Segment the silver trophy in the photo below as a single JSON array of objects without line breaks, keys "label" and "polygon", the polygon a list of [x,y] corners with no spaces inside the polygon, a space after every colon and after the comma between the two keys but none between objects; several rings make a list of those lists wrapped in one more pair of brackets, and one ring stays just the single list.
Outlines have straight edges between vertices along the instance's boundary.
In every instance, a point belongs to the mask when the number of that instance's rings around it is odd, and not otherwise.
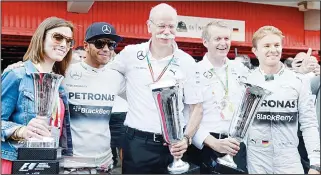
[{"label": "silver trophy", "polygon": [[[34,82],[35,107],[35,112],[37,116],[46,117],[46,121],[50,126],[50,119],[52,116],[55,104],[57,103],[58,91],[59,86],[64,78],[62,75],[50,73],[40,73],[32,73],[32,75]],[[52,127],[51,133],[52,137],[45,137],[41,140],[35,138],[31,138],[25,142],[25,147],[30,148],[57,148],[59,144],[59,129],[56,127]]]},{"label": "silver trophy", "polygon": [[[162,133],[164,140],[169,144],[175,144],[183,139],[183,129],[181,126],[180,116],[179,103],[180,98],[179,91],[179,86],[176,81],[172,81],[168,80],[169,81],[161,81],[151,84],[150,87],[152,90],[153,97],[155,101],[158,111],[160,121],[161,125]],[[167,167],[170,174],[178,174],[182,173],[187,172],[189,168],[189,163],[185,162],[180,159],[175,159],[174,157],[174,161]]]},{"label": "silver trophy", "polygon": [[[270,94],[271,92],[261,87],[254,85],[253,85],[246,83],[242,83],[244,86],[244,90],[242,94],[242,100],[239,105],[235,112],[231,121],[229,129],[228,136],[234,138],[239,142],[242,142],[247,132],[249,127],[252,123],[255,116],[257,112],[257,110],[265,96]],[[217,163],[228,167],[235,170],[235,173],[238,173],[237,166],[233,160],[233,157],[227,154],[227,155],[217,159]]]}]

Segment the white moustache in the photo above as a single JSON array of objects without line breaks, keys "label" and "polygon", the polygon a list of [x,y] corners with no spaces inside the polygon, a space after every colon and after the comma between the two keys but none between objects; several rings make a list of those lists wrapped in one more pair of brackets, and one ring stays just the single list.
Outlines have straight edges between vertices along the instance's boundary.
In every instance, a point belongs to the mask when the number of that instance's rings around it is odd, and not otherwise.
[{"label": "white moustache", "polygon": [[159,34],[155,36],[157,37],[155,38],[168,39],[175,39],[175,35],[171,34],[167,35],[163,34]]}]

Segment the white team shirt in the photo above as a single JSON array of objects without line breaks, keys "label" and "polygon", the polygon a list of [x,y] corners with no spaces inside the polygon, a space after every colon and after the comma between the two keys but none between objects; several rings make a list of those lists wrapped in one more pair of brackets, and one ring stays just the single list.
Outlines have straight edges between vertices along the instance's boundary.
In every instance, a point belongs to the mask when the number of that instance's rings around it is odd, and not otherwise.
[{"label": "white team shirt", "polygon": [[[221,102],[225,94],[224,87],[226,85],[226,66],[228,73],[228,94],[229,100],[234,106],[234,112],[241,101],[242,87],[239,82],[246,79],[246,77],[249,73],[249,69],[240,62],[233,61],[226,58],[226,63],[221,67],[213,67],[208,58],[206,53],[202,61],[197,63],[197,70],[200,76],[200,88],[201,98],[203,106],[203,117],[198,130],[195,134],[193,138],[193,144],[200,149],[202,149],[204,140],[211,132],[218,133],[223,133],[227,134],[231,120],[223,120],[221,117]],[[212,68],[215,70],[216,75],[213,73]],[[220,80],[225,84],[223,86]]]},{"label": "white team shirt", "polygon": [[[125,86],[125,81],[123,76],[119,72],[105,68],[107,67],[98,69],[91,67],[83,61],[82,62],[73,64],[72,63],[66,73],[65,79],[63,81],[63,85],[68,94],[68,98],[70,114],[70,119],[73,148],[74,155],[69,160],[66,156],[64,163],[66,167],[98,167],[107,162],[112,162],[112,157],[110,145],[110,135],[109,122],[112,109],[116,96],[122,91]],[[94,161],[89,161],[84,164],[83,161],[79,162],[75,162],[75,158],[80,158],[83,160],[96,160]]]},{"label": "white team shirt", "polygon": [[[154,59],[149,50],[150,41],[140,44],[126,46],[115,58],[108,66],[112,69],[119,71],[126,77],[126,94],[129,108],[124,125],[143,131],[161,134],[161,126],[160,121],[154,99],[153,100],[151,89],[149,88],[149,84],[153,83],[146,56],[147,54],[152,66],[154,74],[154,79],[156,80],[160,73],[169,62],[172,57],[174,57],[174,59],[160,80],[171,79],[181,80],[184,84],[181,93],[181,97],[184,93],[184,103],[189,104],[195,104],[198,102],[195,90],[195,67],[195,61],[191,56],[177,48],[176,42],[173,46],[175,50],[173,54],[159,60]],[[183,108],[183,101],[181,98],[179,101],[181,124],[183,127],[185,123],[182,112]]]},{"label": "white team shirt", "polygon": [[[248,83],[260,86],[272,92],[272,93],[264,98],[259,108],[251,126],[249,128],[247,138],[247,142],[251,142],[251,140],[272,140],[274,150],[274,154],[277,154],[280,150],[292,148],[297,148],[299,141],[297,133],[298,129],[298,123],[300,123],[300,129],[302,133],[309,160],[310,160],[310,165],[320,164],[320,140],[318,128],[319,128],[314,103],[314,99],[311,95],[310,79],[305,75],[298,74],[288,69],[283,65],[280,71],[276,74],[274,74],[274,80],[265,82],[264,75],[266,75],[260,67],[255,70],[248,76],[247,81]],[[248,146],[248,150],[252,147]]]}]

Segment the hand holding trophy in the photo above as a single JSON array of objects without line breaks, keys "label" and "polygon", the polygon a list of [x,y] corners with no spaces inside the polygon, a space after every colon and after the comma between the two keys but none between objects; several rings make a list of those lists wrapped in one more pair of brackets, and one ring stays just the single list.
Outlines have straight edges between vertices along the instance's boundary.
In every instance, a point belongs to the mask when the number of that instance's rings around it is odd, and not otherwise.
[{"label": "hand holding trophy", "polygon": [[[179,86],[175,80],[171,81],[172,80],[163,80],[154,83],[150,85],[155,102],[157,107],[161,125],[162,133],[164,139],[166,143],[172,145],[184,139],[180,118],[179,101],[181,99],[179,96]],[[168,167],[169,173],[174,174],[178,174],[182,173],[187,172],[189,168],[189,164],[179,159],[174,158],[174,161]]]},{"label": "hand holding trophy", "polygon": [[[242,95],[242,99],[237,109],[234,114],[230,124],[228,136],[232,138],[235,138],[238,142],[242,142],[248,130],[254,119],[258,109],[261,103],[265,96],[270,94],[270,92],[264,88],[246,83],[242,83],[244,86],[244,90]],[[217,159],[216,171],[220,173],[244,174],[242,170],[237,169],[237,165],[233,162],[233,157],[229,155],[225,155],[225,156]]]},{"label": "hand holding trophy", "polygon": [[12,171],[15,174],[58,174],[60,166],[61,150],[59,147],[59,139],[60,133],[58,127],[51,126],[51,133],[41,133],[42,125],[50,126],[50,121],[53,113],[54,107],[59,101],[57,101],[58,97],[58,90],[59,86],[62,82],[63,76],[61,75],[50,73],[37,73],[31,73],[34,81],[34,90],[35,112],[37,117],[32,120],[28,125],[29,129],[34,130],[32,135],[30,132],[28,136],[24,136],[28,138],[24,140],[24,146],[19,148],[18,149],[18,160],[14,161],[13,160]]}]

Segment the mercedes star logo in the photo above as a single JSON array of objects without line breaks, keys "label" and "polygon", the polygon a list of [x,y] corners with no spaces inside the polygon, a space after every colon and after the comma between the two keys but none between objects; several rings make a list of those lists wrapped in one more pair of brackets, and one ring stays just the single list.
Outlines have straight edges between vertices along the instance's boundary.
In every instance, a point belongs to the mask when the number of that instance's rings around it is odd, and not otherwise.
[{"label": "mercedes star logo", "polygon": [[205,78],[210,79],[213,77],[213,73],[210,71],[206,71],[208,72],[204,72],[203,75]]},{"label": "mercedes star logo", "polygon": [[141,50],[137,52],[137,57],[139,60],[143,60],[145,57],[142,50]]},{"label": "mercedes star logo", "polygon": [[74,71],[70,71],[70,77],[75,80],[79,80],[82,76],[82,73],[80,72]]},{"label": "mercedes star logo", "polygon": [[110,26],[106,25],[103,25],[102,28],[102,32],[106,34],[110,34],[111,33],[111,29]]}]

